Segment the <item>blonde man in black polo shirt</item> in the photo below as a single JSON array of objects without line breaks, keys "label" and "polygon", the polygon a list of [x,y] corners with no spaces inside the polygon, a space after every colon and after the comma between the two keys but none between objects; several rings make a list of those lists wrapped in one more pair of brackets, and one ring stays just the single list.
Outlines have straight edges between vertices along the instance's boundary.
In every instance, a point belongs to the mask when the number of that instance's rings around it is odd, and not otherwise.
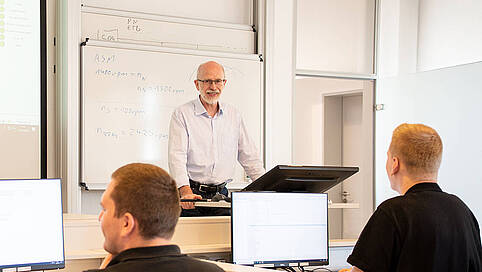
[{"label": "blonde man in black polo shirt", "polygon": [[387,155],[386,169],[392,189],[400,193],[400,196],[388,200],[382,203],[373,214],[362,232],[354,249],[347,261],[354,266],[353,271],[377,272],[390,271],[406,272],[421,271],[469,271],[478,272],[482,271],[481,261],[482,251],[479,224],[469,208],[457,197],[443,192],[437,184],[438,171],[442,156],[442,141],[435,130],[422,124],[402,124],[394,130],[391,143]]},{"label": "blonde man in black polo shirt", "polygon": [[181,253],[179,247],[171,243],[170,239],[173,235],[180,213],[180,205],[179,196],[175,181],[162,169],[150,164],[134,163],[121,167],[112,174],[112,179],[101,200],[102,210],[99,217],[103,234],[105,238],[104,249],[110,253],[99,269],[89,271],[124,272],[132,271],[155,272],[159,271],[170,272],[178,271],[195,272],[218,272],[225,271],[214,264],[195,259]]}]

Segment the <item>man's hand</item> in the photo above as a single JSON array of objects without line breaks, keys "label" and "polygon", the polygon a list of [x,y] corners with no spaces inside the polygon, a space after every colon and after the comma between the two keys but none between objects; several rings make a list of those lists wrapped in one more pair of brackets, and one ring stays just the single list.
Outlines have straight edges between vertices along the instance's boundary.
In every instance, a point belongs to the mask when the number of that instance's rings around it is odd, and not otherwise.
[{"label": "man's hand", "polygon": [[[202,196],[194,194],[189,186],[183,186],[179,188],[179,190],[181,199],[202,199]],[[181,202],[181,205],[182,209],[194,209],[195,207],[193,202]]]}]

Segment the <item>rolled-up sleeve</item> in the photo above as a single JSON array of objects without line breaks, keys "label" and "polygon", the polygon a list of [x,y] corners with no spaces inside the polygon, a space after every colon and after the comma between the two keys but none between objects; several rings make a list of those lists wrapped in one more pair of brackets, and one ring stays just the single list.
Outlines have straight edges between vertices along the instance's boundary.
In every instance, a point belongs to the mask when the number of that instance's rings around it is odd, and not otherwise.
[{"label": "rolled-up sleeve", "polygon": [[173,177],[176,182],[178,188],[189,184],[189,179],[187,171],[187,159],[188,139],[188,135],[185,123],[181,113],[177,110],[173,112],[171,117],[169,133],[168,152],[168,162],[170,175]]}]

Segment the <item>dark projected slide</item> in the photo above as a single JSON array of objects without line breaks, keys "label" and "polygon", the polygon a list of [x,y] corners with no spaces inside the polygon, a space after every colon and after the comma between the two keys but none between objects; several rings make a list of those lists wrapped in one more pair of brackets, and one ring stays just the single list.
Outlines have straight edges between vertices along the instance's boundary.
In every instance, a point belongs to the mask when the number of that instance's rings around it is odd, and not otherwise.
[{"label": "dark projected slide", "polygon": [[41,88],[40,41],[40,0],[0,0],[0,148],[2,155],[0,159],[0,178],[38,178],[40,174],[40,92]]}]

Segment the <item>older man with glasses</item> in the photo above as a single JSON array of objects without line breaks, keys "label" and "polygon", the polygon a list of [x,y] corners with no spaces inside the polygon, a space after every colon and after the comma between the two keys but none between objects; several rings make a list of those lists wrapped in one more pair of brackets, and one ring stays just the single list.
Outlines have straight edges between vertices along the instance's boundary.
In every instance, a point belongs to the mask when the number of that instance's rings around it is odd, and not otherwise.
[{"label": "older man with glasses", "polygon": [[[170,173],[176,181],[182,200],[194,199],[211,198],[217,194],[228,196],[226,184],[232,180],[234,175],[236,160],[241,164],[251,179],[255,180],[265,172],[259,153],[253,141],[249,136],[240,113],[233,106],[218,101],[227,83],[223,66],[213,61],[209,61],[200,65],[197,72],[197,79],[193,82],[200,94],[198,98],[181,106],[174,111],[171,118],[169,137],[169,165]],[[229,215],[229,209],[221,208],[195,208],[193,202],[182,202],[182,216]]]}]

